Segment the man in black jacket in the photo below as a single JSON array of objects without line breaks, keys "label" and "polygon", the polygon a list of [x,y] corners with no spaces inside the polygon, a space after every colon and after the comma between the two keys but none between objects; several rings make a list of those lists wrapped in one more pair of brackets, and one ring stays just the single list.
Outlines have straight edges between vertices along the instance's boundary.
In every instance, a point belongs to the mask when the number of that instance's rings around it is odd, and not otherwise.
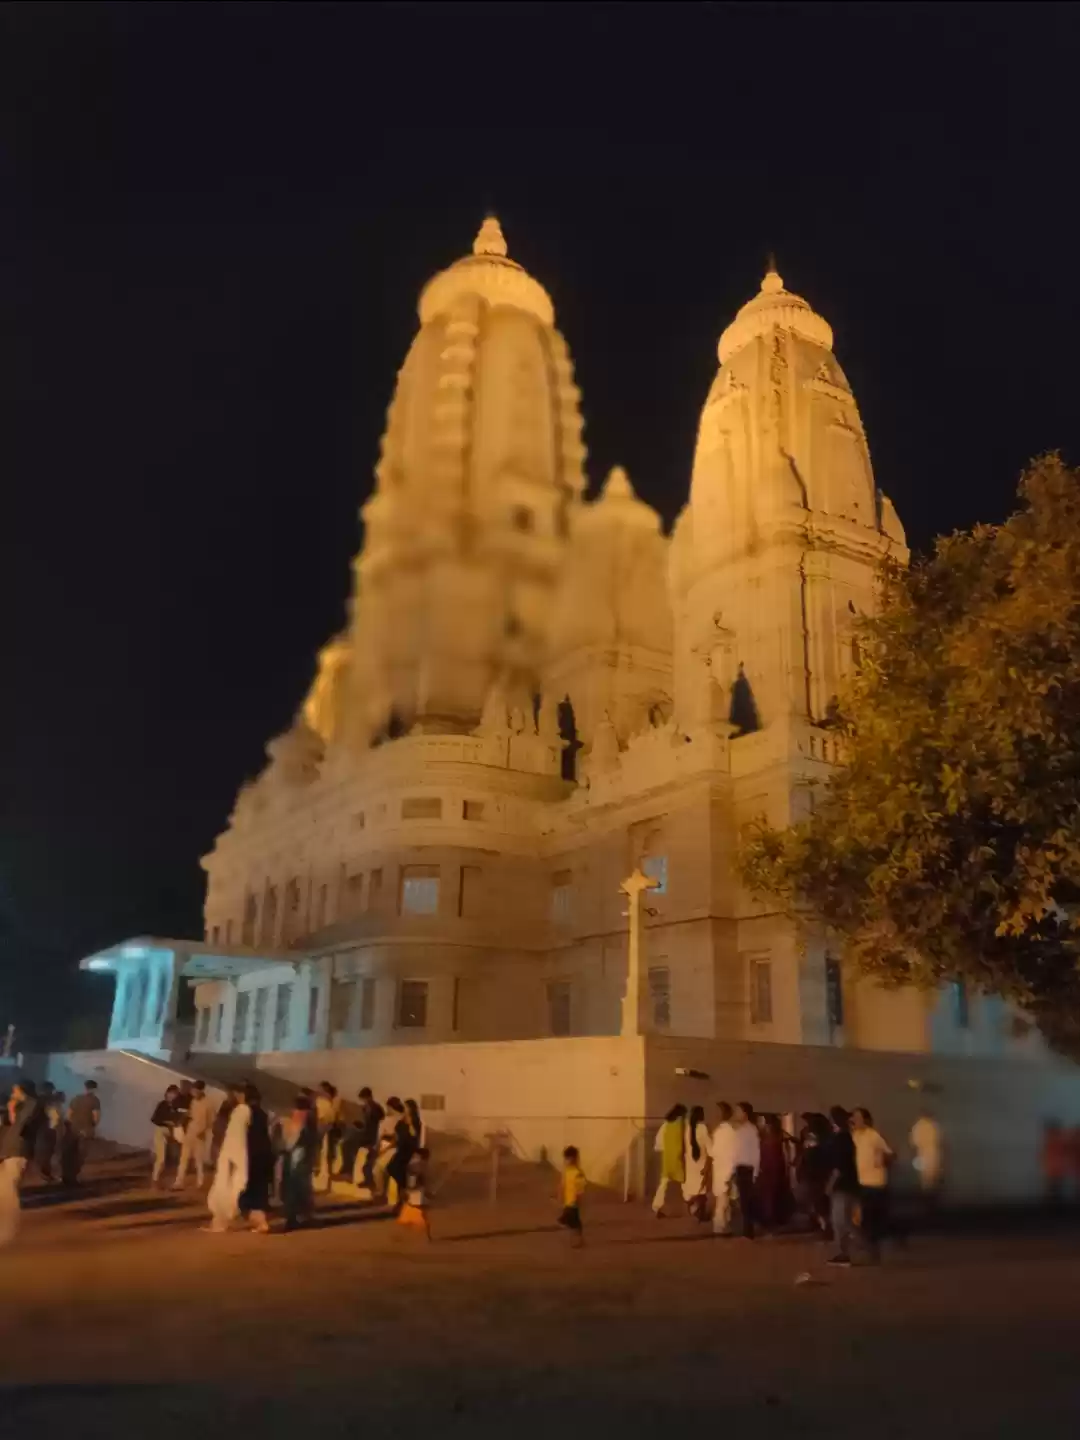
[{"label": "man in black jacket", "polygon": [[33,1157],[42,1116],[33,1082],[24,1080],[13,1084],[4,1117],[4,1124],[0,1131],[0,1248],[12,1242],[18,1231],[20,1219],[19,1186],[28,1161]]},{"label": "man in black jacket", "polygon": [[835,1266],[850,1267],[850,1244],[853,1228],[853,1211],[859,1189],[854,1142],[851,1132],[849,1115],[841,1106],[835,1106],[830,1110],[831,1134],[823,1143],[825,1154],[823,1169],[827,1176],[826,1191],[830,1199],[830,1216],[836,1250],[828,1264]]},{"label": "man in black jacket", "polygon": [[151,1184],[157,1187],[161,1182],[170,1143],[180,1144],[183,1137],[184,1112],[179,1103],[180,1095],[179,1087],[174,1084],[167,1087],[163,1099],[159,1101],[151,1117],[153,1129],[153,1164]]},{"label": "man in black jacket", "polygon": [[353,1169],[353,1181],[358,1187],[371,1190],[373,1186],[373,1165],[377,1150],[380,1126],[384,1116],[383,1108],[374,1100],[371,1089],[365,1086],[358,1093],[359,1113],[355,1123],[357,1137]]}]

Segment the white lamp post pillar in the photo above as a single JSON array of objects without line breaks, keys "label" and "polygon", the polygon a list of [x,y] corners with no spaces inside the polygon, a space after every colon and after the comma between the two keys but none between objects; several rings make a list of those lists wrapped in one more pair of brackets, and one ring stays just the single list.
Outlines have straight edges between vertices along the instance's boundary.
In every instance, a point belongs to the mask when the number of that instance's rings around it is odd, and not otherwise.
[{"label": "white lamp post pillar", "polygon": [[620,890],[628,897],[629,907],[624,914],[629,921],[628,966],[626,991],[622,1003],[622,1018],[621,1035],[626,1036],[637,1036],[640,1030],[640,994],[642,927],[641,900],[643,892],[656,887],[659,882],[647,876],[638,868],[620,884]]}]

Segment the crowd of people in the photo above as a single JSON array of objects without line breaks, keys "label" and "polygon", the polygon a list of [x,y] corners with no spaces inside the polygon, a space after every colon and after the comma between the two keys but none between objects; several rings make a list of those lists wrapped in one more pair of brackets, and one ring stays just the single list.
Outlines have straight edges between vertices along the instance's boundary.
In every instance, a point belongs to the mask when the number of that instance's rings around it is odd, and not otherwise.
[{"label": "crowd of people", "polygon": [[[718,1122],[710,1127],[703,1106],[674,1105],[657,1132],[655,1144],[661,1174],[651,1207],[657,1218],[665,1218],[670,1188],[674,1186],[690,1214],[703,1223],[711,1221],[714,1234],[753,1239],[760,1229],[770,1234],[787,1228],[799,1215],[833,1245],[830,1265],[850,1266],[855,1240],[861,1240],[868,1259],[876,1260],[889,1227],[889,1181],[896,1153],[875,1127],[871,1113],[865,1107],[803,1113],[798,1136],[785,1131],[779,1114],[756,1114],[751,1104],[718,1102]],[[943,1179],[944,1157],[940,1124],[926,1111],[918,1118],[909,1136],[922,1193],[928,1206],[936,1201]]]},{"label": "crowd of people", "polygon": [[[234,1084],[216,1106],[201,1079],[168,1085],[150,1118],[153,1186],[182,1190],[193,1173],[195,1186],[208,1189],[209,1232],[225,1232],[242,1218],[255,1232],[269,1233],[271,1207],[280,1207],[287,1232],[311,1222],[318,1191],[329,1191],[335,1179],[351,1180],[356,1198],[375,1202],[430,1237],[427,1133],[418,1104],[392,1095],[381,1105],[366,1086],[349,1113],[331,1082],[300,1090],[281,1114],[270,1112],[253,1084]],[[890,1178],[897,1156],[865,1107],[803,1113],[799,1127],[774,1113],[756,1114],[752,1104],[718,1101],[715,1123],[709,1123],[703,1106],[674,1105],[655,1134],[660,1179],[651,1206],[658,1219],[667,1216],[672,1186],[690,1216],[725,1237],[776,1233],[802,1223],[831,1243],[830,1265],[849,1266],[857,1244],[874,1261],[890,1229]],[[52,1084],[14,1083],[0,1106],[0,1247],[18,1232],[22,1175],[33,1165],[45,1182],[75,1188],[101,1121],[101,1105],[93,1079],[70,1099]],[[1043,1142],[1043,1165],[1049,1201],[1080,1190],[1080,1132],[1048,1121]],[[936,1205],[944,1181],[945,1157],[941,1125],[925,1108],[907,1136],[924,1205]],[[587,1184],[577,1148],[564,1150],[558,1219],[576,1245],[583,1241],[583,1200]]]},{"label": "crowd of people", "polygon": [[45,1081],[40,1090],[28,1078],[14,1082],[0,1112],[0,1247],[11,1242],[18,1231],[20,1212],[19,1188],[28,1165],[34,1164],[45,1182],[76,1186],[101,1119],[101,1109],[96,1082],[86,1080],[83,1091],[69,1099],[51,1083]]},{"label": "crowd of people", "polygon": [[367,1086],[359,1092],[355,1117],[348,1121],[342,1099],[331,1082],[298,1091],[288,1110],[278,1115],[267,1110],[256,1085],[233,1084],[215,1111],[202,1080],[170,1085],[152,1113],[152,1184],[164,1187],[168,1170],[173,1170],[172,1189],[182,1189],[192,1168],[199,1187],[208,1173],[213,1173],[207,1200],[211,1218],[205,1229],[221,1234],[242,1217],[257,1233],[270,1233],[269,1212],[275,1199],[283,1211],[285,1232],[311,1222],[317,1190],[328,1190],[335,1178],[353,1181],[358,1197],[389,1206],[402,1224],[416,1226],[430,1236],[426,1183],[427,1153],[426,1128],[415,1100],[391,1096],[382,1107]]}]

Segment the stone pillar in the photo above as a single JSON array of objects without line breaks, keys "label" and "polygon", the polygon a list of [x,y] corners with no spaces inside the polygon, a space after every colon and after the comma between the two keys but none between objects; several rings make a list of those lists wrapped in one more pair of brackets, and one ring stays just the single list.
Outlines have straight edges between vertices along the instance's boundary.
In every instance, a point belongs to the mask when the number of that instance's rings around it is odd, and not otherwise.
[{"label": "stone pillar", "polygon": [[178,1021],[178,1012],[182,970],[188,959],[188,953],[184,951],[172,951],[169,962],[169,975],[166,981],[168,988],[162,1015],[159,1040],[160,1049],[164,1055],[183,1057],[194,1041],[193,1027],[188,1027],[191,1033],[185,1034]]},{"label": "stone pillar", "polygon": [[621,1032],[623,1036],[637,1036],[640,1032],[640,986],[642,935],[641,902],[642,891],[657,887],[658,882],[647,876],[638,868],[621,884],[620,889],[629,899],[629,909],[623,914],[629,921],[628,965],[626,990],[623,998]]}]

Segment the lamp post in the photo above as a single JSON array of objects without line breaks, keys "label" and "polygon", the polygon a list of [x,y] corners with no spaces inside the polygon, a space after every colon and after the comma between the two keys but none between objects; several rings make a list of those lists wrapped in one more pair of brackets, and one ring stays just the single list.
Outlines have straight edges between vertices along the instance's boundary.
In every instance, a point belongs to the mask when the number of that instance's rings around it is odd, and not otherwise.
[{"label": "lamp post", "polygon": [[630,908],[623,914],[629,921],[628,965],[626,990],[622,1002],[622,1019],[621,1034],[625,1036],[638,1036],[640,1025],[640,985],[642,918],[642,893],[657,886],[658,882],[637,869],[621,883],[620,889],[628,898]]}]

